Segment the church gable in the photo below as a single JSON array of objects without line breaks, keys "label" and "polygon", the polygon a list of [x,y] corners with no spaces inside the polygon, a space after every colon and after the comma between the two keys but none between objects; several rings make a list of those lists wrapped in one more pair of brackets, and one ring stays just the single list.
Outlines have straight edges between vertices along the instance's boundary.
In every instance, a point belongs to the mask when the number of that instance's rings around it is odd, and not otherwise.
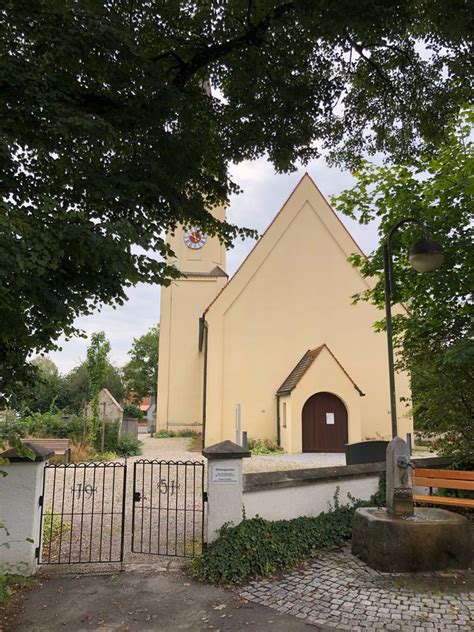
[{"label": "church gable", "polygon": [[[335,242],[345,261],[354,252],[364,255],[358,246],[319,190],[309,175],[305,174],[259,240],[226,286],[208,307],[206,311],[211,310],[226,310],[251,281],[254,276],[278,247],[280,242],[284,244],[287,233],[291,232],[292,226],[295,222],[299,224],[295,230],[300,233],[302,242],[304,241],[304,233],[310,232],[314,239],[313,248],[320,239]],[[364,289],[370,286],[357,270],[347,263],[347,269],[357,275]],[[296,243],[296,250],[292,253],[295,261],[300,259],[302,267],[304,263]],[[307,223],[306,227],[301,226],[302,221]],[[294,239],[292,245],[295,246]]]}]

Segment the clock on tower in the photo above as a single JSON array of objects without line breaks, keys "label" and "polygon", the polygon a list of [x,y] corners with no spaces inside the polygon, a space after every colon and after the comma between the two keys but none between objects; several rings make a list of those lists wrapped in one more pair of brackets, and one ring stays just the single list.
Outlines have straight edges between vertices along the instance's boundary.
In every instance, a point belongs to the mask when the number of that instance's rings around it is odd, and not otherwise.
[{"label": "clock on tower", "polygon": [[[180,271],[191,274],[202,274],[209,275],[217,266],[222,273],[226,271],[226,253],[225,248],[220,242],[217,237],[210,237],[197,225],[183,227],[181,226],[177,227],[173,235],[168,235],[167,240],[175,255],[173,262]],[[225,218],[225,208],[221,208],[213,209],[213,215],[222,222]]]},{"label": "clock on tower", "polygon": [[193,227],[184,233],[184,241],[188,248],[195,250],[202,248],[205,244],[207,240],[206,236],[200,228],[197,227]]}]

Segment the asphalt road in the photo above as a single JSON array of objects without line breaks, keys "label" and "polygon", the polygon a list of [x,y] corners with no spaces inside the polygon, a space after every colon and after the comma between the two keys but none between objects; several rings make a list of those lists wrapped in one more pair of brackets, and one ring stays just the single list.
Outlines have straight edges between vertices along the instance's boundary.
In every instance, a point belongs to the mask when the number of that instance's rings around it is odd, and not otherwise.
[{"label": "asphalt road", "polygon": [[318,628],[289,615],[280,614],[265,606],[245,601],[231,591],[197,583],[181,571],[156,573],[148,571],[98,575],[62,575],[49,578],[41,578],[37,586],[25,593],[17,613],[16,621],[7,629],[12,631],[53,632],[66,630],[70,632],[89,631],[161,631],[172,632],[182,630],[225,632],[247,630],[281,632],[293,632]]}]

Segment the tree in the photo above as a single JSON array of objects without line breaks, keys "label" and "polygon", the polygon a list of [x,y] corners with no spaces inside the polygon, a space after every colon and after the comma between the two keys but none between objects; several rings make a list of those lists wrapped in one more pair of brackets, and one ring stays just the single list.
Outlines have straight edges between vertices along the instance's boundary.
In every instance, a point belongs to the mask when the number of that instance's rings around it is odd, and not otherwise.
[{"label": "tree", "polygon": [[158,357],[159,339],[159,325],[155,325],[148,330],[144,335],[134,339],[132,347],[128,354],[131,358],[129,362],[123,367],[123,375],[126,389],[129,393],[133,393],[137,401],[157,390]]},{"label": "tree", "polygon": [[50,358],[38,356],[31,363],[36,370],[36,378],[30,383],[25,385],[20,397],[12,400],[10,404],[13,409],[22,410],[27,409],[34,412],[45,412],[51,409],[53,404],[58,405],[57,399],[60,397],[64,387],[64,380],[60,374],[57,367]]},{"label": "tree", "polygon": [[[56,400],[56,404],[59,408],[72,413],[83,413],[85,405],[91,400],[88,372],[86,363],[83,362],[72,370],[64,379],[63,386]],[[103,387],[108,389],[118,402],[122,402],[124,395],[124,388],[120,370],[107,361],[107,368]]]},{"label": "tree", "polygon": [[99,405],[99,395],[100,391],[104,386],[107,373],[108,362],[107,357],[111,347],[103,331],[92,333],[90,346],[87,351],[87,357],[86,364],[88,377],[90,401],[90,413],[88,421],[88,431],[89,439],[91,443],[95,442],[99,425],[100,414]]},{"label": "tree", "polygon": [[[271,0],[187,2],[52,0],[5,0],[0,15],[0,108],[1,134],[0,157],[0,323],[0,392],[4,399],[32,373],[27,361],[29,354],[54,349],[60,334],[75,335],[74,319],[104,303],[122,304],[126,297],[126,288],[139,282],[167,283],[179,273],[163,259],[169,252],[162,235],[179,224],[197,224],[210,235],[216,234],[230,247],[234,237],[255,234],[214,218],[209,210],[238,190],[228,171],[228,164],[268,154],[277,171],[287,171],[327,150],[333,162],[352,166],[364,152],[385,152],[399,160],[434,145],[445,137],[447,119],[472,96],[471,11],[465,0],[340,0]],[[205,87],[210,81],[214,96]]]},{"label": "tree", "polygon": [[[397,235],[394,250],[394,277],[396,281],[396,301],[405,303],[410,313],[394,318],[394,328],[399,355],[398,366],[411,372],[414,409],[415,427],[422,432],[441,436],[440,446],[445,452],[464,457],[472,453],[474,442],[474,352],[472,292],[474,285],[474,262],[472,252],[474,229],[472,221],[474,156],[472,138],[473,110],[465,112],[452,127],[448,140],[439,150],[435,157],[421,157],[409,164],[392,167],[374,167],[367,164],[357,173],[358,181],[354,187],[340,195],[336,202],[337,209],[365,224],[376,217],[380,222],[379,233],[383,241],[393,223],[407,216],[423,220],[429,228],[430,236],[441,244],[446,252],[443,266],[433,274],[417,274],[407,263],[407,250],[421,236],[418,228],[407,227]],[[354,254],[352,259],[366,277],[379,275],[382,268],[382,253],[380,248],[366,259]],[[359,297],[383,307],[383,283],[380,279],[375,287]],[[384,329],[384,320],[376,324],[378,329]]]}]

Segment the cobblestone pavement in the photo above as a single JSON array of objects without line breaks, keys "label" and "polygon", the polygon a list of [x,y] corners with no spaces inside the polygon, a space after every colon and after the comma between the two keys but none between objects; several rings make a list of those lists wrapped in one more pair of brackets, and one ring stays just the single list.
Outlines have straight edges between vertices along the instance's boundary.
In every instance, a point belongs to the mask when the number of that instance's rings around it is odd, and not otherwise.
[{"label": "cobblestone pavement", "polygon": [[241,598],[273,608],[281,613],[291,614],[323,629],[352,630],[384,630],[408,632],[443,631],[474,631],[474,573],[467,571],[450,571],[415,575],[382,573],[372,569],[350,553],[350,549],[345,547],[336,551],[325,552],[301,570],[285,574],[276,579],[255,581],[238,591]]}]

